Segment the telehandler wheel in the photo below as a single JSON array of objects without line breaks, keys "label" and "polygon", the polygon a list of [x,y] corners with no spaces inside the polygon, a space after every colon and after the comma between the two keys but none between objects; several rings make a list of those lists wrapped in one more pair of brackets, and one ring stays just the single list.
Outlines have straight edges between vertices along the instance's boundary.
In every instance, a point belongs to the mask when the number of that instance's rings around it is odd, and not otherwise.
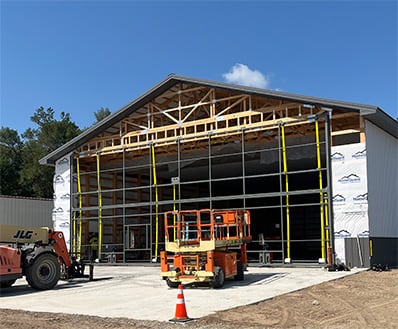
[{"label": "telehandler wheel", "polygon": [[239,262],[238,260],[237,265],[237,274],[234,276],[234,280],[237,281],[243,281],[244,279],[244,270],[243,265],[240,260]]},{"label": "telehandler wheel", "polygon": [[5,281],[0,283],[0,288],[7,288],[12,286],[16,281],[16,279],[12,279],[12,280]]},{"label": "telehandler wheel", "polygon": [[220,267],[216,272],[216,274],[212,283],[212,287],[215,288],[219,288],[223,287],[225,280],[225,275],[223,269]]},{"label": "telehandler wheel", "polygon": [[26,270],[26,278],[30,286],[35,289],[39,290],[43,290],[52,289],[57,283],[60,277],[60,265],[56,256],[52,254],[48,253],[43,254],[38,256],[30,266]]}]

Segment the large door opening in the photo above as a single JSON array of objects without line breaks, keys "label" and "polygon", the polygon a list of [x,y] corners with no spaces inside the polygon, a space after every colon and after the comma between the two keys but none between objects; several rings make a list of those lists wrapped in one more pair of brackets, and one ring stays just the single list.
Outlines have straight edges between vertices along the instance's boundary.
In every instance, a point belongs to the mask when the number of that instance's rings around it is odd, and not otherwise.
[{"label": "large door opening", "polygon": [[[79,177],[81,193],[77,193],[73,210],[77,228],[79,222],[95,223],[102,236],[102,251],[105,258],[112,251],[120,262],[147,261],[156,260],[164,243],[163,212],[174,210],[205,209],[246,209],[251,212],[253,241],[248,245],[249,261],[256,262],[283,263],[288,259],[294,262],[315,262],[326,258],[325,251],[330,243],[327,221],[328,179],[327,147],[323,120],[318,139],[313,128],[314,122],[303,120],[300,125],[309,125],[308,134],[303,136],[297,133],[294,125],[281,129],[282,125],[257,132],[240,131],[236,134],[220,136],[210,134],[205,138],[193,141],[178,140],[165,146],[152,145],[140,152],[126,150],[122,153],[104,155],[100,158],[87,158],[74,175]],[[75,240],[85,245],[90,232],[75,230]]]}]

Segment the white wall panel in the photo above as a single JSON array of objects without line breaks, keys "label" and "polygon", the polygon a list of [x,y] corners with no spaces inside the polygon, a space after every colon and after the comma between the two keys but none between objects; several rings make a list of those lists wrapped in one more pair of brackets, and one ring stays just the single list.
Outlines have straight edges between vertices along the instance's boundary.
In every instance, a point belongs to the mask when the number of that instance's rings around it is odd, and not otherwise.
[{"label": "white wall panel", "polygon": [[369,225],[371,237],[398,237],[398,140],[392,136],[368,121],[366,121],[367,164],[368,170],[368,201]]},{"label": "white wall panel", "polygon": [[54,186],[54,204],[53,215],[54,229],[58,231],[62,231],[64,235],[68,247],[70,250],[70,235],[71,213],[71,198],[70,194],[71,188],[71,173],[70,154],[56,161],[54,180],[53,182]]},{"label": "white wall panel", "polygon": [[334,231],[336,258],[340,261],[345,263],[345,244],[344,240],[348,238],[365,237],[369,236],[368,207],[367,172],[366,160],[367,155],[365,142],[345,145],[333,146],[331,150],[333,195]]}]

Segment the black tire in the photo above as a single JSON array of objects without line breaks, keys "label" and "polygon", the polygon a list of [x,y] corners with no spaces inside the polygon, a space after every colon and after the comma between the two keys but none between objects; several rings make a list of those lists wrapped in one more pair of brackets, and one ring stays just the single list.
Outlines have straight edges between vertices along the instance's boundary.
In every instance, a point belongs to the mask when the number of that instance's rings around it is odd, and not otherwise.
[{"label": "black tire", "polygon": [[225,280],[225,276],[224,272],[222,268],[219,268],[214,278],[213,284],[213,288],[222,288],[224,284]]},{"label": "black tire", "polygon": [[167,278],[166,281],[166,282],[168,286],[168,287],[173,288],[179,288],[177,287],[181,284],[180,282],[176,282],[172,281],[171,280]]},{"label": "black tire", "polygon": [[16,281],[16,279],[11,279],[13,280],[4,281],[0,283],[0,288],[7,288],[12,286]]},{"label": "black tire", "polygon": [[243,281],[244,279],[244,270],[243,265],[240,260],[239,262],[238,260],[237,265],[237,274],[234,276],[234,280],[237,281]]},{"label": "black tire", "polygon": [[46,290],[51,289],[57,284],[60,277],[60,265],[56,256],[52,254],[48,253],[44,253],[35,258],[33,263],[26,269],[26,278],[28,282],[31,287],[37,290]]}]

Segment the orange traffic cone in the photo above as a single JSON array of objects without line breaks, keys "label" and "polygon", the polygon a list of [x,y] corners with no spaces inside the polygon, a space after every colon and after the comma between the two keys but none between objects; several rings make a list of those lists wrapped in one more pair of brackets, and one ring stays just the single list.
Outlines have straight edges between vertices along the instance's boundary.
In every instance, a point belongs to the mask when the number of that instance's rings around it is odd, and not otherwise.
[{"label": "orange traffic cone", "polygon": [[175,322],[184,322],[192,320],[188,317],[185,305],[185,303],[182,284],[181,283],[178,287],[177,299],[175,312],[175,316],[172,320],[171,318],[170,321]]}]

